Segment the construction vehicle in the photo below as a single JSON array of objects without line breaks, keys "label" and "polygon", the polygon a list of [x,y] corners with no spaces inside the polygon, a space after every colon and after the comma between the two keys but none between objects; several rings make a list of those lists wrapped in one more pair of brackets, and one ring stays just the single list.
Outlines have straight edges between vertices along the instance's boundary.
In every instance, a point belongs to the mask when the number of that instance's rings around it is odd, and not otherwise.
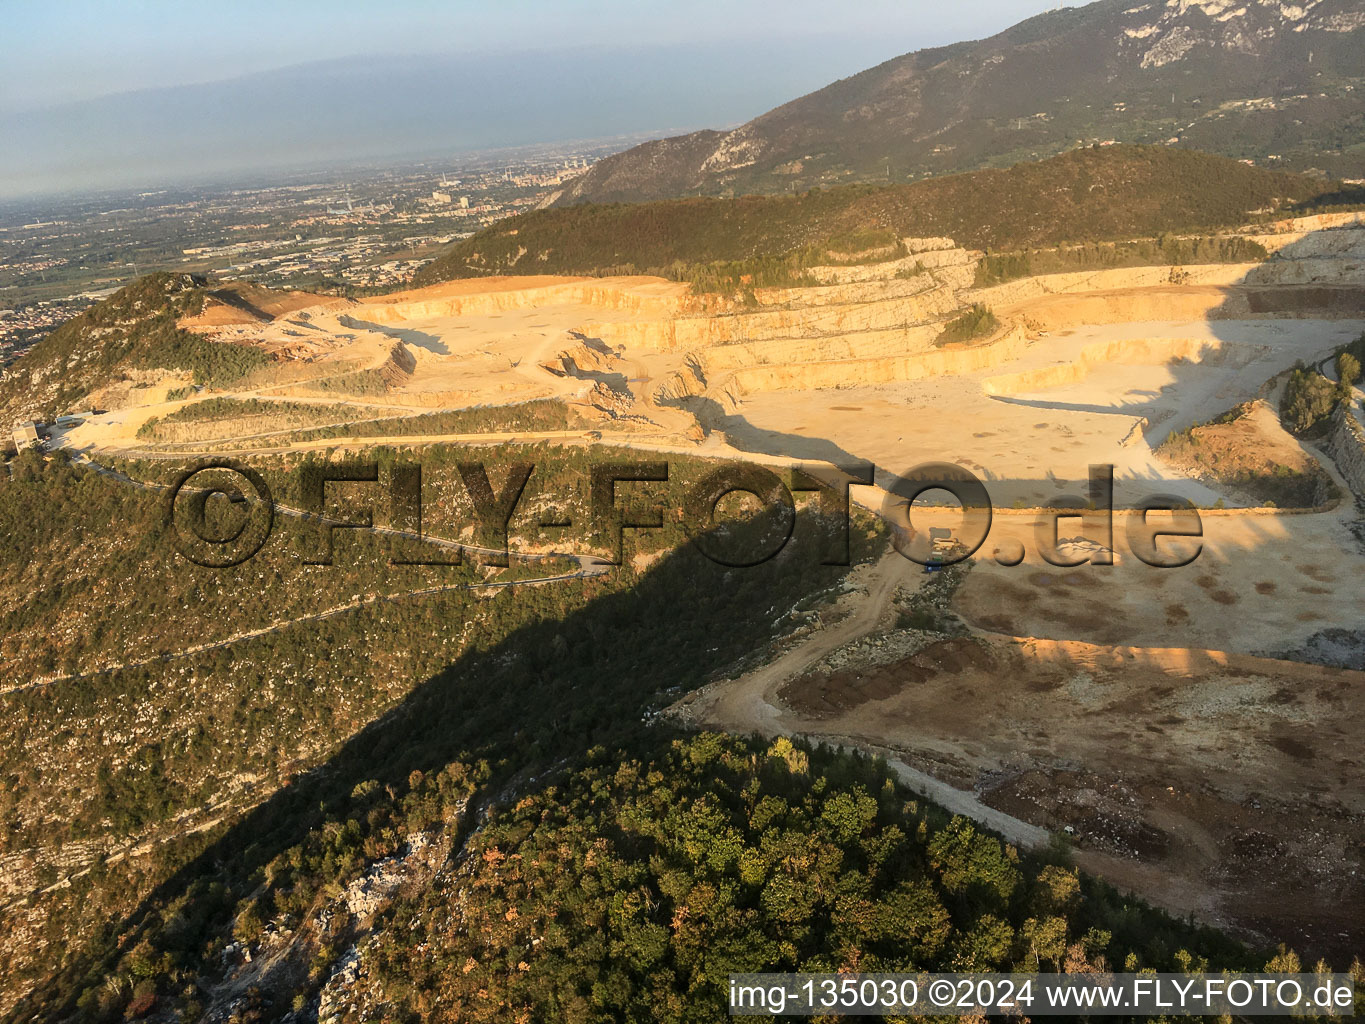
[{"label": "construction vehicle", "polygon": [[940,571],[948,564],[954,563],[967,553],[966,547],[952,536],[951,531],[945,528],[934,527],[929,529],[930,545],[930,554],[925,566],[925,574]]}]

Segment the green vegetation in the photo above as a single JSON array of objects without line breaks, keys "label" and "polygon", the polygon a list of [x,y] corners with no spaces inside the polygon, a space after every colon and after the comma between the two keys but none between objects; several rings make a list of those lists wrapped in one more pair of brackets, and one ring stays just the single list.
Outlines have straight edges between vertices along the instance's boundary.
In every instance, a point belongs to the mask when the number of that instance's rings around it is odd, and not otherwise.
[{"label": "green vegetation", "polygon": [[[905,793],[880,762],[821,749],[704,734],[670,743],[655,739],[641,756],[595,747],[582,769],[497,813],[469,841],[457,872],[391,911],[375,949],[378,980],[400,1020],[444,1014],[468,1021],[559,1020],[720,1021],[726,1019],[726,975],[735,971],[1081,970],[1107,967],[1174,969],[1187,959],[1229,967],[1256,962],[1231,941],[1163,917],[1060,864],[1039,861]],[[451,905],[461,906],[459,927],[447,924]]]},{"label": "green vegetation", "polygon": [[[737,260],[724,260],[686,265],[676,264],[652,271],[686,281],[695,294],[718,294],[735,297],[754,303],[753,289],[811,287],[820,282],[807,271],[810,267],[826,265],[847,265],[882,262],[904,255],[904,246],[888,231],[869,231],[851,239],[847,237],[804,246],[790,253],[779,255],[763,255]],[[881,242],[887,238],[891,240],[882,246],[869,245],[867,250],[840,249],[841,245]],[[865,255],[848,255],[859,251]]]},{"label": "green vegetation", "polygon": [[691,286],[693,292],[697,294],[708,293],[743,296],[760,287],[804,287],[817,283],[804,269],[820,262],[818,250],[808,247],[796,253],[786,256],[763,256],[745,260],[723,261],[695,265],[673,272],[681,275]]},{"label": "green vegetation", "polygon": [[868,228],[848,231],[827,239],[825,244],[831,256],[844,262],[858,261],[865,253],[884,256],[894,255],[901,246],[900,239],[894,231],[886,228]]},{"label": "green vegetation", "polygon": [[344,438],[433,434],[459,434],[563,431],[590,428],[593,423],[558,399],[539,399],[514,405],[480,407],[315,428],[290,438],[296,441],[308,441],[329,438]]},{"label": "green vegetation", "polygon": [[977,266],[975,286],[984,287],[1023,277],[1088,270],[1144,266],[1256,262],[1266,259],[1268,254],[1263,246],[1253,240],[1237,236],[1206,236],[1187,238],[1165,235],[1155,239],[1078,245],[986,255]]},{"label": "green vegetation", "polygon": [[1338,386],[1316,371],[1301,366],[1291,371],[1281,403],[1281,415],[1289,429],[1299,434],[1313,434],[1320,433],[1343,396]]},{"label": "green vegetation", "polygon": [[934,342],[939,346],[964,343],[990,336],[999,328],[1000,324],[998,319],[990,309],[977,302],[948,322]]},{"label": "green vegetation", "polygon": [[[164,417],[153,417],[138,428],[138,438],[171,442],[187,440],[171,428],[187,424],[230,424],[235,438],[251,439],[241,447],[265,448],[286,444],[332,439],[415,435],[569,431],[590,428],[594,423],[558,399],[541,399],[504,406],[483,406],[414,415],[379,415],[357,420],[358,411],[355,405],[320,405],[282,401],[214,397],[189,405]],[[223,431],[210,431],[202,436],[221,437]]]},{"label": "green vegetation", "polygon": [[1336,353],[1336,365],[1338,381],[1348,388],[1360,381],[1361,366],[1365,366],[1365,333],[1362,334],[1352,342],[1340,347]]},{"label": "green vegetation", "polygon": [[388,392],[389,380],[380,369],[364,369],[306,381],[299,386],[306,390],[326,394],[340,394],[365,397],[378,397]]},{"label": "green vegetation", "polygon": [[[725,570],[685,546],[638,574],[629,564],[606,576],[527,590],[403,597],[168,662],[152,662],[3,697],[9,721],[23,724],[24,743],[6,747],[0,773],[14,784],[5,790],[6,842],[41,833],[45,844],[91,835],[112,846],[179,832],[178,819],[235,790],[230,781],[247,771],[257,787],[227,828],[154,847],[154,856],[77,880],[45,905],[49,942],[65,941],[65,968],[54,944],[29,979],[60,1005],[90,989],[127,998],[117,981],[150,965],[162,997],[174,996],[188,978],[212,972],[233,920],[259,902],[262,884],[290,863],[289,885],[267,886],[264,920],[343,884],[405,834],[425,777],[481,779],[476,801],[492,800],[525,772],[538,774],[600,743],[628,742],[651,711],[739,660],[756,656],[795,597],[832,586],[843,570],[818,565],[819,529],[805,520],[785,555],[750,570]],[[371,591],[388,592],[481,578],[481,570],[389,566],[387,541],[367,534],[339,541],[338,565],[321,571],[300,565],[292,525],[245,566],[220,572],[189,567],[170,552],[163,535],[145,536],[139,528],[159,519],[160,497],[79,468],[53,464],[19,483],[31,496],[3,506],[22,516],[36,506],[66,510],[31,539],[18,535],[13,573],[87,516],[108,525],[112,499],[147,510],[101,543],[119,554],[91,567],[122,602],[100,616],[120,631],[101,640],[116,650],[123,630],[180,646]],[[498,487],[504,459],[536,461],[539,487],[523,499],[528,530],[552,500],[569,513],[595,548],[607,542],[586,526],[586,471],[594,456],[580,449],[480,450]],[[447,535],[470,514],[454,498],[462,489],[453,465],[469,453],[443,448],[423,464],[431,533]],[[77,581],[35,611],[31,629],[8,632],[16,646],[53,636],[44,623],[90,603],[90,587]],[[670,510],[712,464],[670,459],[670,481],[648,489]],[[682,539],[672,517],[665,530],[631,532],[627,551],[667,551]],[[878,540],[865,524],[854,533],[855,554],[865,558]],[[138,899],[163,882],[152,911],[129,917]],[[122,919],[135,935],[123,945],[102,928]],[[46,503],[74,485],[88,490],[81,501]],[[282,500],[297,500],[276,468],[269,477]],[[352,792],[366,780],[376,780],[361,811]],[[138,738],[106,747],[97,737],[116,734]],[[72,741],[84,752],[77,760],[61,754]],[[62,772],[36,771],[55,758]]]},{"label": "green vegetation", "polygon": [[[356,416],[356,407],[341,405],[321,405],[257,399],[241,399],[213,396],[183,407],[162,417],[153,417],[140,426],[136,436],[140,438],[163,440],[172,439],[167,428],[187,424],[209,424],[221,421],[230,421],[247,431],[254,429],[283,429],[347,419]],[[168,391],[167,401],[176,400]],[[180,398],[189,397],[181,393]]]},{"label": "green vegetation", "polygon": [[[158,493],[30,452],[3,488],[6,664],[20,668],[48,650],[59,669],[88,667],[93,653],[113,650],[126,659],[333,607],[366,590],[391,599],[169,661],[152,661],[0,697],[21,738],[0,755],[2,854],[39,834],[52,851],[85,839],[107,851],[150,840],[150,854],[98,867],[42,899],[44,957],[6,982],[34,992],[14,1013],[111,1020],[152,995],[161,1011],[191,1015],[222,972],[226,943],[288,930],[293,968],[264,978],[241,1012],[311,999],[351,938],[332,908],[340,890],[418,833],[450,845],[439,885],[417,884],[384,914],[373,963],[390,1019],[503,1013],[480,987],[549,1016],[632,1017],[644,998],[658,998],[657,1015],[723,1016],[724,1004],[709,997],[727,964],[836,966],[855,954],[874,964],[1042,966],[1075,961],[1170,966],[1186,955],[1224,967],[1246,964],[1247,954],[1224,938],[1174,922],[1065,869],[1029,858],[897,790],[880,764],[846,755],[707,736],[686,739],[651,721],[656,711],[692,688],[757,659],[792,603],[837,586],[843,570],[818,565],[819,524],[803,516],[785,554],[754,569],[723,570],[684,546],[673,514],[664,530],[631,531],[628,550],[666,554],[648,569],[482,597],[466,590],[405,597],[412,589],[483,579],[483,569],[390,566],[393,542],[367,533],[338,539],[337,565],[321,570],[298,564],[305,526],[288,517],[256,559],[230,571],[191,568],[168,549]],[[496,488],[512,461],[537,463],[514,535],[527,538],[550,505],[585,524],[588,450],[479,449]],[[428,532],[449,537],[471,518],[454,465],[470,453],[441,447],[423,459]],[[668,484],[643,485],[670,510],[714,463],[673,458]],[[304,461],[259,460],[279,499],[291,502]],[[884,541],[865,519],[853,534],[855,558],[871,558]],[[68,582],[35,594],[27,566],[42,563]],[[169,479],[177,466],[126,462],[120,468],[148,479]],[[54,635],[49,621],[75,622],[94,605],[101,625]],[[556,541],[605,550],[609,540],[589,527]],[[98,546],[59,554],[96,521],[104,527]],[[224,823],[202,833],[184,830],[212,813]],[[442,925],[457,906],[470,928]],[[252,787],[237,795],[231,781],[249,775]]]},{"label": "green vegetation", "polygon": [[740,260],[719,261],[682,267],[672,266],[666,272],[688,282],[695,294],[715,293],[745,297],[751,295],[752,289],[763,287],[809,287],[819,282],[807,272],[809,267],[825,265],[852,265],[883,262],[904,256],[906,252],[903,244],[890,229],[873,229],[850,233],[805,246],[785,255],[762,255]]},{"label": "green vegetation", "polygon": [[968,632],[967,626],[951,608],[953,598],[971,570],[973,564],[969,561],[947,566],[925,579],[918,589],[910,591],[898,591],[895,599],[897,628],[919,630],[950,635],[962,635]]},{"label": "green vegetation", "polygon": [[1338,382],[1346,387],[1352,387],[1360,377],[1361,365],[1357,357],[1348,352],[1342,352],[1337,356],[1336,366]]},{"label": "green vegetation", "polygon": [[[573,570],[565,558],[413,566],[418,542],[361,530],[337,530],[334,565],[306,565],[316,528],[287,514],[254,559],[226,570],[201,569],[175,554],[161,489],[184,468],[168,461],[117,461],[131,481],[30,450],[0,473],[0,653],[7,688],[0,701],[14,740],[0,749],[0,847],[13,891],[27,899],[13,961],[0,965],[0,989],[22,998],[7,1020],[200,1019],[239,961],[229,942],[250,944],[266,965],[215,1017],[260,1020],[309,1009],[345,950],[362,942],[375,995],[363,1019],[722,1020],[722,987],[728,970],[934,967],[980,969],[1249,967],[1263,961],[1223,935],[1174,920],[1078,874],[1061,857],[1032,857],[904,792],[876,760],[788,743],[681,734],[658,712],[697,687],[762,661],[799,608],[843,584],[846,569],[820,564],[830,524],[804,512],[783,554],[746,570],[718,567],[682,541],[681,500],[718,462],[671,456],[667,482],[622,485],[622,505],[662,507],[663,528],[627,531],[625,562],[606,574],[514,589],[495,585]],[[576,447],[439,445],[422,455],[423,527],[428,535],[492,544],[474,517],[459,464],[481,459],[496,491],[522,462],[535,466],[510,528],[514,548],[609,553],[614,539],[590,514],[587,483],[594,463],[630,455]],[[265,356],[179,332],[174,321],[203,301],[195,282],[160,274],[129,287],[45,350],[36,364],[61,385],[41,399],[57,407],[117,374],[148,367],[181,369],[218,385],[257,370]],[[551,429],[575,423],[568,407],[549,402],[303,429],[303,437],[340,439],[384,433]],[[857,253],[900,230],[861,222],[824,225],[811,244],[735,258],[751,269],[716,270],[723,289],[753,287],[755,267],[776,279],[837,239]],[[341,897],[381,860],[407,855],[421,840],[433,851],[366,936]],[[343,509],[371,509],[378,526],[394,525],[383,484],[412,453],[376,449],[381,484],[347,483],[328,491]],[[322,451],[299,459],[243,455],[267,477],[278,501],[298,505],[301,476],[333,458]],[[279,414],[277,404],[211,398],[161,425]],[[902,621],[951,628],[935,611],[965,569],[939,575]],[[886,548],[882,525],[860,515],[851,533],[854,560],[868,561]],[[991,311],[978,306],[948,326],[968,339],[990,330]],[[740,531],[768,535],[777,525],[760,515]]]},{"label": "green vegetation", "polygon": [[165,423],[195,422],[268,413],[312,412],[316,410],[323,414],[344,414],[353,408],[346,406],[334,406],[324,407],[267,401],[254,398],[248,399],[214,396],[184,407],[162,418]]},{"label": "green vegetation", "polygon": [[[826,254],[836,241],[855,246],[907,237],[948,236],[965,246],[999,253],[1059,247],[1069,243],[1121,241],[1166,235],[1206,233],[1244,223],[1256,210],[1285,211],[1335,195],[1333,183],[1276,172],[1201,153],[1163,147],[1115,146],[1074,151],[1048,160],[891,186],[844,186],[788,195],[682,199],[633,204],[585,205],[539,210],[507,219],[456,245],[421,270],[415,284],[507,272],[595,274],[654,273],[685,281],[707,277],[697,269],[718,264],[775,261],[717,273],[726,283],[769,266],[790,274],[808,265],[810,248]],[[1210,258],[1234,255],[1234,247],[1203,242]],[[1168,253],[1158,244],[1151,258],[1167,263]]]},{"label": "green vegetation", "polygon": [[[705,131],[649,142],[603,160],[566,187],[562,203],[652,200],[680,195],[782,192],[835,182],[911,180],[1050,156],[1087,143],[1102,151],[1117,143],[1160,142],[1349,179],[1365,175],[1358,41],[1346,33],[1322,32],[1327,23],[1289,22],[1274,4],[1249,4],[1220,9],[1221,22],[1193,3],[1171,3],[1157,8],[1111,3],[1059,7],[986,38],[902,54],[766,111],[733,132]],[[1200,49],[1178,59],[1146,61],[1142,54],[1160,39],[1134,40],[1134,28],[1159,23],[1136,15],[1158,11],[1161,38],[1200,40]],[[1267,102],[1247,100],[1271,95],[1266,82],[1305,82],[1304,92]],[[1257,39],[1255,61],[1247,61],[1240,48]]]},{"label": "green vegetation", "polygon": [[189,276],[158,273],[141,278],[53,331],[26,354],[0,389],[0,409],[14,419],[35,415],[48,419],[65,410],[78,408],[90,391],[141,370],[188,371],[198,383],[219,387],[234,384],[269,363],[269,357],[252,347],[213,342],[177,327],[178,318],[199,312],[204,300],[202,282]]},{"label": "green vegetation", "polygon": [[161,325],[147,339],[148,345],[136,354],[132,365],[145,369],[165,369],[190,371],[196,384],[223,387],[238,383],[253,371],[266,366],[270,360],[264,353],[248,346],[227,344],[208,340],[198,335],[165,325]]}]

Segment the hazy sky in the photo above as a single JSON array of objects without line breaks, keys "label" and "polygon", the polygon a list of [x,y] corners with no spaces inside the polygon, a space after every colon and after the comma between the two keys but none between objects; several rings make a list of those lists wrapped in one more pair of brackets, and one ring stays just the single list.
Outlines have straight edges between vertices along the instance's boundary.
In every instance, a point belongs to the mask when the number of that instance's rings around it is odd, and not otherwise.
[{"label": "hazy sky", "polygon": [[922,46],[984,36],[1057,4],[1033,0],[859,0],[837,3],[821,0],[451,0],[233,0],[229,4],[179,0],[6,0],[4,7],[5,60],[0,63],[0,109],[10,110],[140,88],[201,82],[337,56],[429,52],[512,51],[598,44],[633,45],[830,34],[839,49],[879,49],[885,59]]},{"label": "hazy sky", "polygon": [[[604,88],[610,91],[614,54],[664,53],[659,80],[649,83],[649,61],[622,59],[618,90],[623,96],[643,85],[637,98],[596,112],[575,106],[577,75],[559,70],[542,87],[546,112],[557,103],[563,111],[561,138],[717,126],[744,121],[788,99],[913,49],[986,36],[1058,4],[1044,0],[672,0],[446,0],[234,0],[220,4],[190,0],[3,0],[4,60],[0,62],[0,151],[0,194],[29,191],[36,182],[71,188],[104,169],[121,181],[137,178],[137,125],[125,131],[122,120],[139,99],[76,108],[69,105],[115,94],[245,79],[271,70],[355,57],[358,78],[369,61],[428,55],[463,58],[483,76],[499,54],[517,55],[509,74],[535,76],[534,51],[568,54],[591,82],[599,105]],[[497,142],[483,127],[462,141],[458,126],[441,125],[453,151]],[[264,132],[255,148],[260,165],[298,157]],[[509,144],[523,144],[533,132],[516,124],[522,105],[499,113]],[[275,104],[318,103],[316,95],[293,96],[276,80]],[[124,143],[117,168],[100,161],[103,145],[110,140]],[[216,94],[194,89],[185,100],[213,106]],[[60,144],[71,124],[82,127],[82,135]],[[687,54],[696,54],[697,73],[688,78]],[[46,119],[40,110],[59,105],[68,107]],[[70,147],[70,167],[63,166],[62,144]],[[165,164],[149,154],[147,169]],[[375,126],[356,124],[362,135]]]}]

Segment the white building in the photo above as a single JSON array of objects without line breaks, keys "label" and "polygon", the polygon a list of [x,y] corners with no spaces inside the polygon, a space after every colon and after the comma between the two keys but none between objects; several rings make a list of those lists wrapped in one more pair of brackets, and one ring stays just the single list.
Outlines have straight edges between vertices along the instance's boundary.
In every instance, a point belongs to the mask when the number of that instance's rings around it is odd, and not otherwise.
[{"label": "white building", "polygon": [[17,451],[22,451],[28,448],[38,447],[40,443],[39,426],[38,422],[29,422],[16,425],[12,431],[12,440]]}]

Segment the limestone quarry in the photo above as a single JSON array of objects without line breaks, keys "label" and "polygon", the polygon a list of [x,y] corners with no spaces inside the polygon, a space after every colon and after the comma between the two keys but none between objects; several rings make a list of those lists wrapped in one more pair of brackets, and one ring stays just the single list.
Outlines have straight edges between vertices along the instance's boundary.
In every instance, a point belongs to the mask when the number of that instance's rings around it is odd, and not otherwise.
[{"label": "limestone quarry", "polygon": [[[231,392],[197,391],[170,377],[106,397],[108,409],[64,434],[68,447],[151,456],[230,452],[265,434],[271,451],[480,440],[407,430],[411,416],[548,399],[563,403],[589,427],[515,434],[521,439],[695,453],[786,466],[873,462],[884,475],[936,460],[968,468],[987,485],[994,511],[989,538],[943,592],[933,613],[957,624],[950,640],[897,618],[925,577],[894,552],[872,568],[773,665],[710,687],[674,713],[716,727],[829,738],[891,754],[910,781],[950,807],[964,807],[1024,841],[1061,831],[1080,847],[1083,865],[1174,909],[1194,905],[1211,920],[1254,935],[1262,918],[1327,948],[1365,942],[1361,923],[1337,909],[1365,899],[1365,877],[1311,882],[1365,842],[1354,695],[1365,680],[1365,555],[1358,502],[1365,500],[1365,435],[1358,392],[1320,447],[1288,434],[1273,413],[1288,369],[1320,362],[1365,331],[1365,224],[1353,213],[1260,225],[1246,231],[1272,255],[1262,263],[1073,272],[975,288],[978,254],[943,238],[907,239],[892,260],[811,268],[808,287],[757,289],[748,303],[694,295],[684,285],[656,278],[494,278],[460,281],[364,300],[285,301],[271,313],[219,304],[184,325],[224,344],[259,346],[275,361]],[[1334,485],[1305,507],[1269,507],[1165,460],[1157,450],[1167,436],[1257,400],[1263,446],[1318,464]],[[1135,505],[1153,494],[1177,495],[1201,509],[1202,535],[1190,565],[1159,570],[1132,556],[1123,539]],[[139,433],[144,425],[215,397],[282,404],[278,424],[217,415],[168,448]],[[1086,522],[1046,511],[1084,496],[1090,465],[1113,465],[1116,509],[1108,542],[1081,544]],[[325,420],[393,421],[369,438],[293,439],[301,406]],[[973,303],[993,310],[999,327],[971,343],[939,344],[946,324]],[[1060,538],[1082,554],[1112,546],[1115,565],[1058,565],[1043,558]],[[1238,896],[1262,884],[1274,898],[1257,913],[1238,908]],[[887,495],[878,486],[852,488],[855,502],[880,510]]]}]

